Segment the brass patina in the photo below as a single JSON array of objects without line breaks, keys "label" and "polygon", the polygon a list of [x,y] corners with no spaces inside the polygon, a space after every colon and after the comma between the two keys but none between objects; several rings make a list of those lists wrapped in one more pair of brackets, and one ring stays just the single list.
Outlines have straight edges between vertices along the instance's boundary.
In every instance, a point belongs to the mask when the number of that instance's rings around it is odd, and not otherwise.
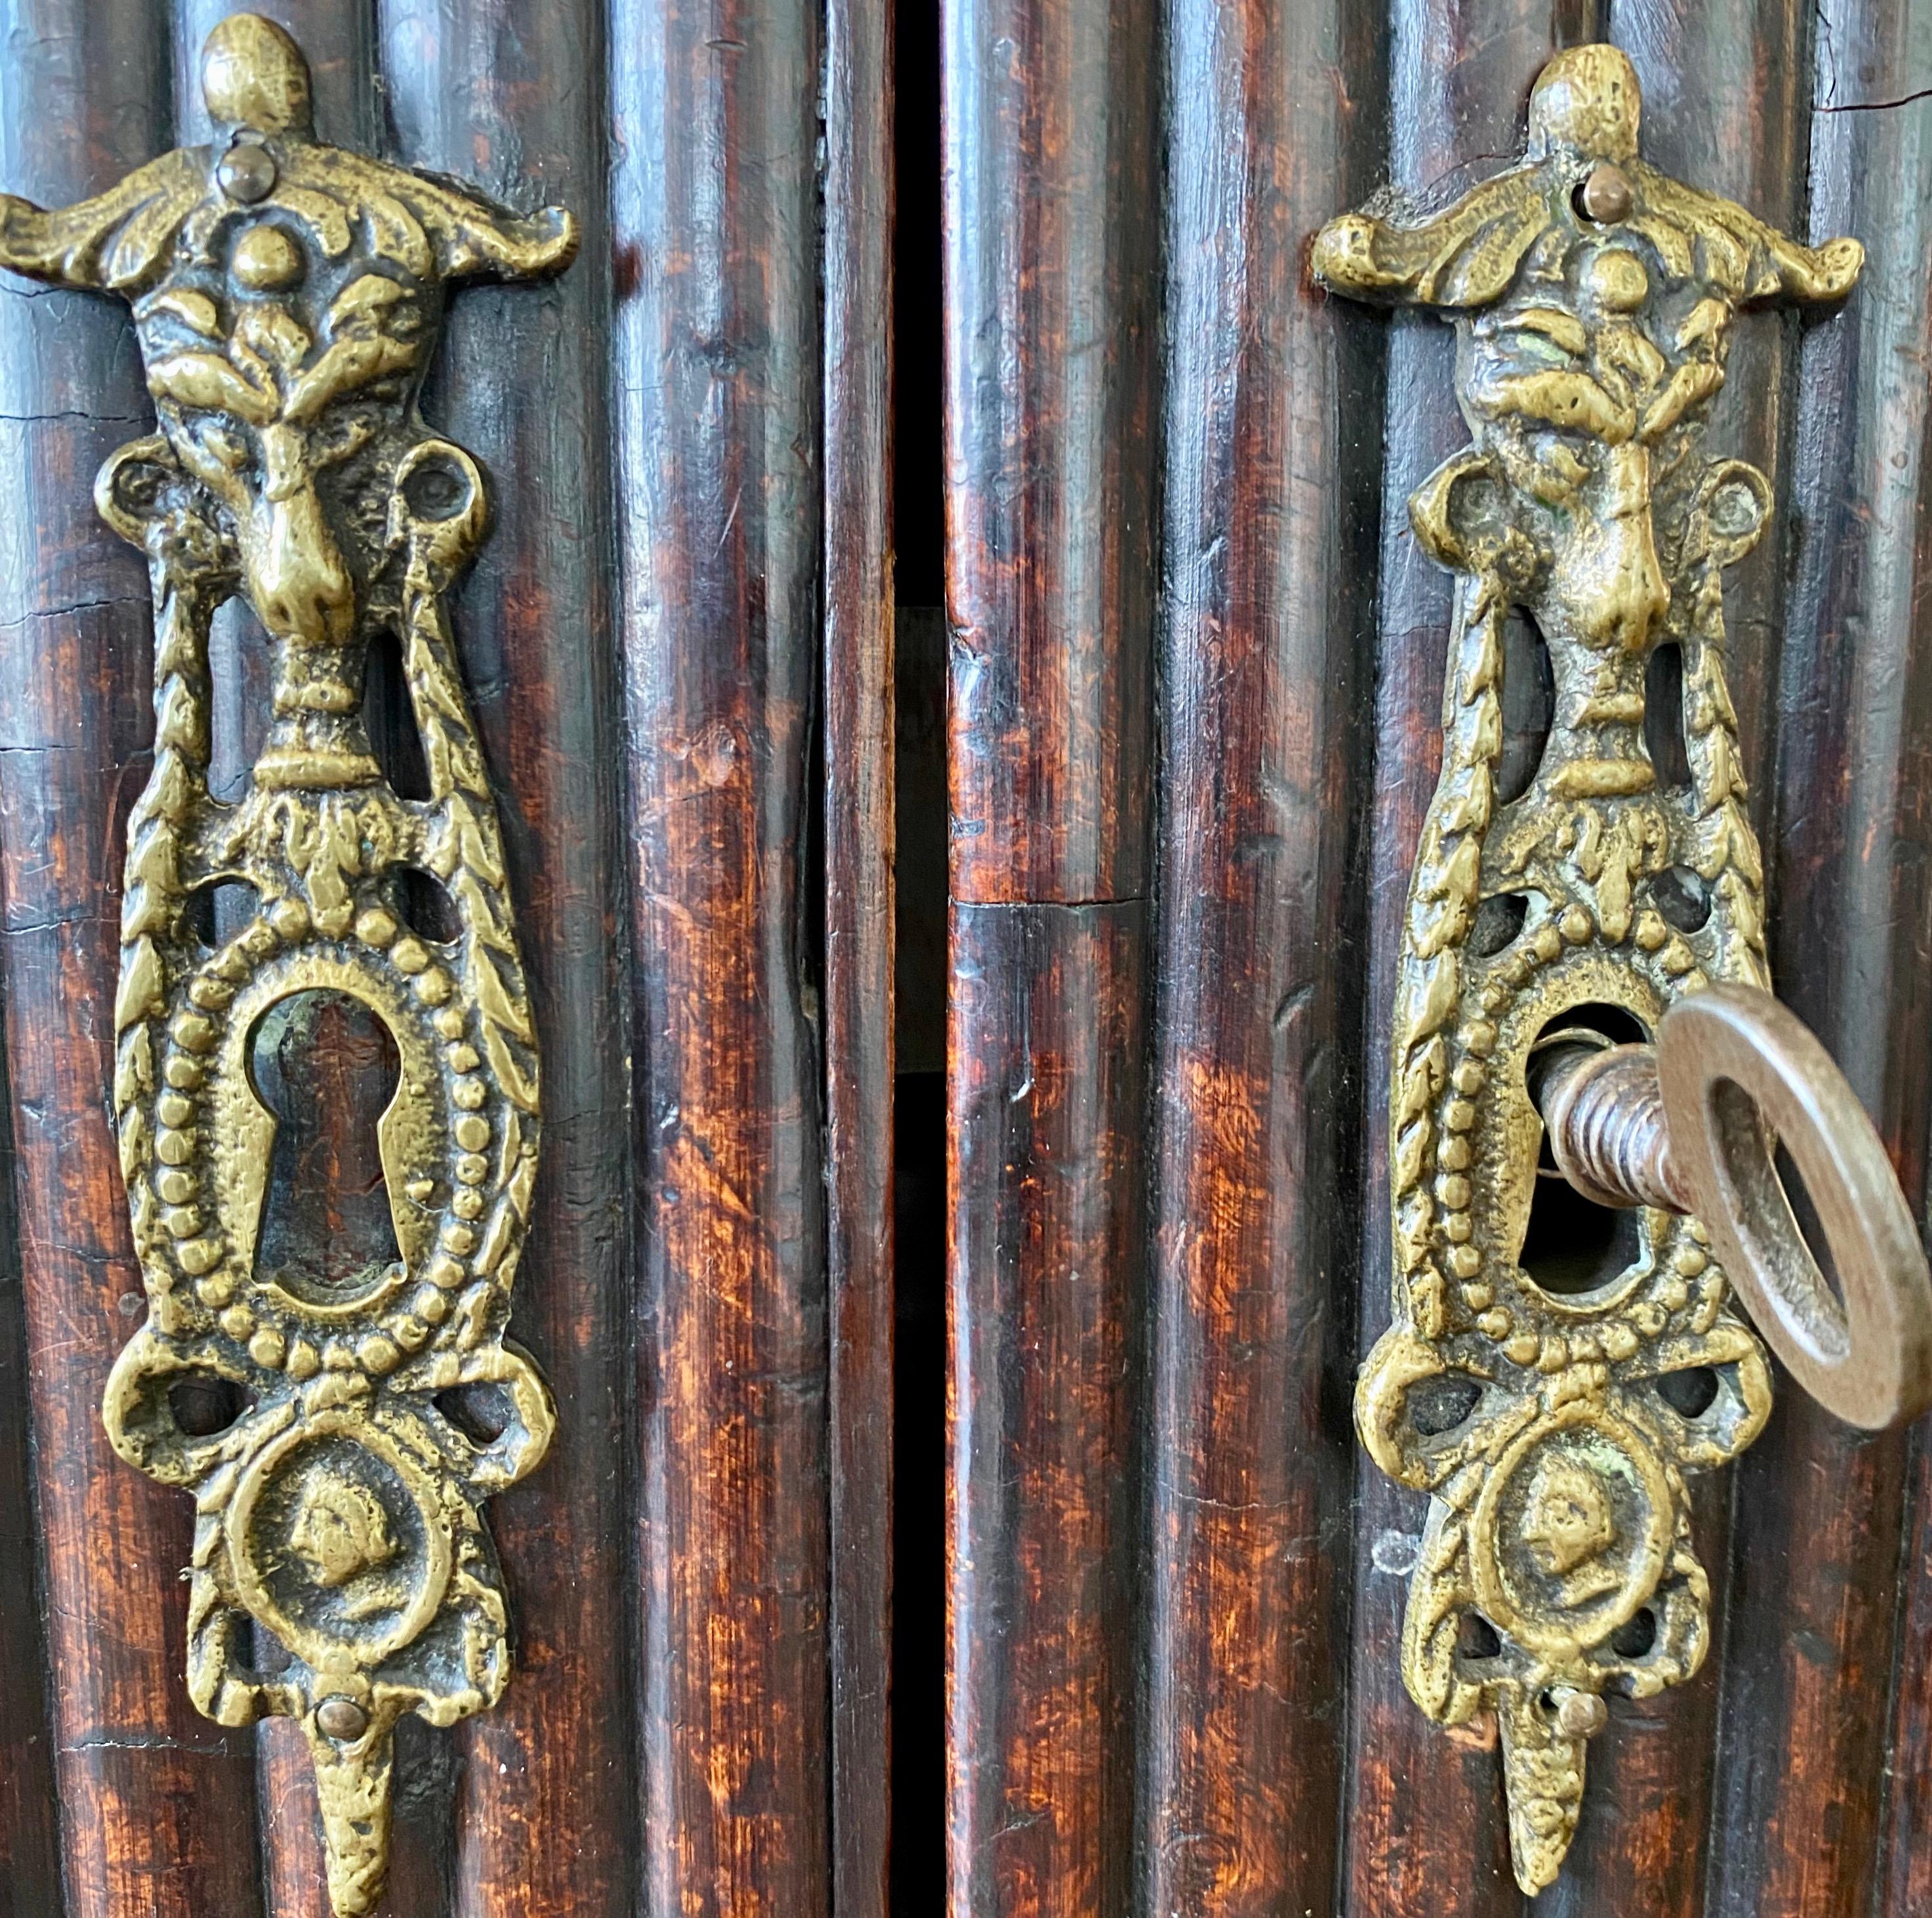
[{"label": "brass patina", "polygon": [[[277,26],[245,14],[224,20],[207,42],[201,77],[218,142],[167,154],[95,199],[56,212],[0,199],[0,265],[56,284],[112,292],[130,301],[160,431],[116,452],[96,488],[101,514],[148,557],[155,608],[154,771],[128,824],[116,1031],[119,1146],[148,1315],[113,1367],[104,1417],[122,1457],[195,1496],[188,1676],[196,1706],[224,1725],[286,1714],[304,1724],[317,1773],[335,1911],[364,1913],[380,1899],[388,1853],[393,1726],[406,1711],[446,1725],[497,1700],[509,1667],[503,1585],[478,1502],[530,1472],[546,1449],[554,1410],[540,1373],[503,1335],[538,1164],[538,1061],[496,816],[443,604],[484,533],[485,486],[475,461],[423,425],[417,401],[449,281],[555,272],[574,254],[576,224],[558,209],[524,219],[459,187],[316,143],[304,57]],[[269,1268],[258,1254],[275,1127],[249,1072],[253,1036],[280,1001],[316,989],[353,997],[388,1026],[401,1070],[379,1138],[398,1258],[342,1286],[320,1286]],[[273,684],[266,741],[236,803],[209,792],[211,616],[240,593],[266,629]],[[427,800],[400,799],[374,758],[362,714],[366,647],[382,630],[395,635],[428,773]],[[227,1380],[244,1409],[208,1436],[183,1430],[170,1391],[187,1377]],[[438,1408],[436,1395],[465,1385],[494,1391],[499,1434],[476,1438]],[[440,942],[410,923],[407,873],[440,883],[458,930]],[[194,896],[226,884],[248,902],[208,944]]]},{"label": "brass patina", "polygon": [[[1314,271],[1328,287],[1362,299],[1432,307],[1456,325],[1458,394],[1474,443],[1442,465],[1410,502],[1418,536],[1459,580],[1444,699],[1444,762],[1412,876],[1394,1013],[1390,1149],[1396,1262],[1394,1323],[1365,1363],[1356,1401],[1361,1439],[1384,1471],[1434,1495],[1409,1594],[1402,1650],[1406,1682],[1422,1709],[1445,1724],[1493,1708],[1500,1727],[1516,1878],[1532,1894],[1553,1882],[1576,1828],[1588,1736],[1602,1727],[1606,1691],[1647,1695],[1691,1675],[1707,1649],[1710,1586],[1692,1543],[1683,1474],[1733,1460],[1761,1430],[1771,1401],[1766,1356],[1732,1308],[1705,1224],[1654,1205],[1636,1211],[1634,1251],[1622,1271],[1580,1294],[1544,1289],[1521,1267],[1544,1130],[1526,1075],[1538,1040],[1588,1006],[1616,1008],[1652,1034],[1671,1005],[1716,981],[1766,986],[1762,872],[1725,675],[1721,575],[1763,531],[1771,489],[1754,467],[1705,457],[1700,441],[1741,307],[1842,298],[1863,263],[1856,242],[1799,245],[1732,204],[1665,177],[1637,158],[1640,89],[1622,53],[1594,45],[1559,55],[1534,88],[1526,160],[1426,219],[1360,212],[1331,222],[1316,243]],[[1520,608],[1541,628],[1554,674],[1554,716],[1540,767],[1520,797],[1498,800],[1505,621]],[[1665,641],[1681,646],[1688,785],[1662,782],[1645,742],[1646,665]],[[1694,1372],[1716,1394],[1695,1412],[1670,1376]]]}]

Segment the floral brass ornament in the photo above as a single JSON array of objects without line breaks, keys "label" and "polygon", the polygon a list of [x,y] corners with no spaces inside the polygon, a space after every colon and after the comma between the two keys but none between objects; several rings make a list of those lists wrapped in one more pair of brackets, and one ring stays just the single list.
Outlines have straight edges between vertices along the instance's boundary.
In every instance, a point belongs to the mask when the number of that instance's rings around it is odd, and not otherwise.
[{"label": "floral brass ornament", "polygon": [[[1610,1007],[1652,1033],[1676,1002],[1726,983],[1767,986],[1762,878],[1726,676],[1721,577],[1766,527],[1771,488],[1754,467],[1706,457],[1700,442],[1741,307],[1841,299],[1863,264],[1855,240],[1802,246],[1731,203],[1667,178],[1638,159],[1639,86],[1621,52],[1588,45],[1552,59],[1532,91],[1526,161],[1413,224],[1383,211],[1347,215],[1318,236],[1313,269],[1327,287],[1361,299],[1434,308],[1456,326],[1458,394],[1474,443],[1440,467],[1410,502],[1418,536],[1459,579],[1444,698],[1444,763],[1412,875],[1394,1018],[1390,1148],[1396,1271],[1394,1322],[1363,1367],[1356,1414],[1364,1445],[1394,1478],[1434,1494],[1409,1595],[1402,1652],[1407,1687],[1426,1713],[1450,1724],[1493,1708],[1500,1730],[1516,1877],[1532,1894],[1553,1882],[1576,1829],[1588,1739],[1604,1727],[1606,1691],[1646,1696],[1695,1672],[1709,1637],[1710,1585],[1692,1543],[1684,1475],[1732,1460],[1762,1429],[1772,1396],[1766,1354],[1734,1309],[1705,1222],[1646,1201],[1622,1271],[1580,1294],[1544,1290],[1520,1265],[1544,1132],[1528,1073],[1540,1040],[1584,1008]],[[1520,797],[1498,797],[1505,621],[1522,607],[1546,635],[1555,683],[1554,714],[1540,767]],[[1661,781],[1644,739],[1647,662],[1664,641],[1681,646],[1688,785]],[[1671,1379],[1688,1373],[1715,1390],[1698,1412]],[[1689,882],[1708,906],[1700,924],[1670,894]]]},{"label": "floral brass ornament", "polygon": [[[470,455],[424,428],[417,402],[448,281],[552,274],[574,257],[576,224],[556,208],[526,219],[459,187],[316,143],[304,59],[280,28],[245,14],[223,21],[206,44],[201,77],[218,143],[163,156],[94,200],[56,212],[0,198],[0,265],[54,284],[114,293],[130,301],[160,431],[114,453],[96,487],[102,515],[148,557],[155,610],[154,770],[128,825],[116,1031],[119,1148],[148,1314],[112,1371],[104,1418],[122,1457],[196,1500],[188,1626],[188,1683],[197,1706],[228,1726],[283,1714],[304,1724],[318,1778],[334,1910],[365,1913],[380,1899],[388,1855],[393,1726],[406,1711],[445,1726],[498,1700],[510,1664],[503,1583],[478,1505],[540,1461],[555,1418],[545,1382],[504,1334],[538,1162],[538,1059],[496,818],[443,601],[485,532],[484,482]],[[250,1079],[251,1040],[278,1004],[316,989],[360,1001],[393,1035],[401,1073],[379,1139],[398,1258],[332,1289],[267,1266],[260,1253],[275,1121]],[[266,629],[273,684],[266,741],[236,803],[209,794],[211,616],[241,593]],[[396,635],[428,775],[427,800],[399,798],[373,756],[361,709],[367,644],[383,630]],[[225,1430],[196,1436],[176,1418],[170,1386],[213,1374],[237,1389],[245,1409]],[[441,942],[411,929],[404,885],[410,869],[440,883],[458,929]],[[501,1432],[480,1440],[437,1408],[436,1394],[466,1385],[492,1392]],[[190,896],[225,884],[253,890],[252,909],[205,944]]]}]

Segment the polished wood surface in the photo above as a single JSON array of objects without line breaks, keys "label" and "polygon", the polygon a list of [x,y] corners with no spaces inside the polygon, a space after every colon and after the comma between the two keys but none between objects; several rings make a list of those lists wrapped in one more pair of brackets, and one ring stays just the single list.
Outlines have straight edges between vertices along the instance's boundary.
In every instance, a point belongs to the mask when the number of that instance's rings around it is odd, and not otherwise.
[{"label": "polished wood surface", "polygon": [[1144,1244],[1142,1140],[1156,446],[1158,46],[1154,0],[946,0],[941,10],[951,929],[948,965],[947,1907],[953,1918],[1073,1918],[1127,1908],[1136,1848],[1134,1634],[1143,1559],[1138,1530]]},{"label": "polished wood surface", "polygon": [[646,1908],[703,1918],[824,1911],[830,1905],[829,1521],[825,1228],[816,1018],[806,1004],[803,869],[821,536],[815,139],[820,15],[795,0],[734,0],[716,11],[623,7],[610,47],[614,117],[622,134],[614,182],[620,545],[638,1136],[635,1244],[641,1451],[635,1548],[644,1586],[638,1646]]},{"label": "polished wood surface", "polygon": [[[514,1333],[542,1358],[562,1415],[541,1475],[490,1510],[517,1627],[517,1670],[500,1712],[453,1733],[404,1724],[388,1910],[431,1918],[503,1913],[830,1913],[836,1856],[842,1910],[882,1914],[890,1809],[884,1727],[890,1538],[892,671],[888,509],[880,460],[888,398],[884,20],[856,8],[826,38],[817,7],[750,6],[727,24],[655,6],[481,0],[263,0],[312,57],[322,136],[476,179],[518,206],[560,200],[584,220],[584,257],[552,286],[478,288],[454,303],[424,413],[476,450],[491,477],[495,526],[486,557],[453,596],[452,622],[501,809],[544,1058],[547,1129]],[[92,470],[146,420],[124,320],[105,306],[10,286],[0,296],[1,451],[25,516],[6,553],[0,847],[20,1282],[0,1271],[1,1418],[31,1418],[33,1453],[0,1422],[0,1910],[44,1918],[320,1918],[314,1796],[278,1730],[226,1732],[194,1714],[179,1679],[187,1509],[112,1460],[98,1428],[99,1390],[136,1287],[106,1115],[120,819],[145,770],[148,619],[140,563],[94,518]],[[16,9],[0,70],[1,185],[69,201],[202,126],[194,60],[220,0],[78,0]],[[290,1058],[288,1092],[311,1109],[288,1223],[325,1246],[361,1214],[310,1174],[366,1184],[366,1034],[325,1014],[326,1056]],[[216,635],[218,778],[246,764],[258,637],[234,608]],[[820,56],[841,61],[840,219],[820,230]],[[378,656],[368,698],[380,756],[416,749]],[[842,1147],[827,1247],[826,1129]]]},{"label": "polished wood surface", "polygon": [[1381,23],[1348,5],[1221,7],[1172,0],[1167,13],[1173,143],[1169,201],[1161,720],[1166,769],[1159,851],[1157,1021],[1149,1121],[1154,1142],[1148,1670],[1145,1715],[1145,1908],[1240,1918],[1334,1904],[1342,1820],[1351,1450],[1348,1373],[1358,1251],[1352,1199],[1359,1151],[1365,918],[1358,846],[1371,708],[1377,458],[1384,341],[1312,289],[1304,269],[1308,235],[1332,211],[1371,190],[1386,164]]},{"label": "polished wood surface", "polygon": [[[1553,48],[1606,36],[1646,89],[1646,152],[1799,233],[1855,233],[1871,254],[1841,315],[1741,319],[1712,451],[1755,461],[1786,504],[1726,590],[1742,748],[1766,848],[1778,990],[1821,1033],[1922,1211],[1932,1091],[1932,10],[1922,0],[945,0],[943,26],[869,0],[261,0],[303,37],[326,136],[472,177],[519,206],[558,200],[586,221],[570,275],[544,287],[466,292],[424,413],[478,451],[492,477],[496,530],[452,616],[505,821],[546,1064],[548,1130],[515,1330],[554,1382],[557,1448],[490,1511],[518,1620],[519,1663],[502,1708],[455,1734],[405,1725],[391,1896],[408,1918],[1516,1918],[1492,1729],[1445,1736],[1412,1705],[1398,1659],[1405,1574],[1426,1513],[1363,1459],[1349,1424],[1360,1354],[1388,1322],[1385,1019],[1402,890],[1435,775],[1450,582],[1418,549],[1403,502],[1462,443],[1447,329],[1330,303],[1306,271],[1314,230],[1384,180],[1438,205],[1516,152],[1528,82]],[[104,302],[0,288],[0,1918],[319,1918],[314,1801],[285,1728],[224,1731],[194,1712],[180,1681],[186,1502],[120,1466],[97,1418],[137,1286],[107,1124],[122,824],[147,768],[148,599],[138,559],[98,523],[92,476],[148,417],[124,315]],[[1785,1380],[1765,1437],[1738,1468],[1693,1488],[1718,1629],[1703,1670],[1646,1700],[1612,1700],[1562,1880],[1535,1918],[1910,1918],[1932,1905],[1932,1460],[1923,1430],[1865,1438],[1835,1426]],[[20,0],[0,49],[0,189],[68,200],[197,137],[191,59],[222,0]],[[348,1032],[310,1086],[317,1163],[352,1166],[364,1097]],[[232,609],[217,634],[223,766],[258,704],[259,649]],[[894,233],[890,74],[929,120],[943,70],[944,143],[916,128]],[[896,1058],[895,890],[915,902],[914,1024]],[[894,297],[894,263],[944,245],[946,286]],[[914,758],[896,873],[894,688]],[[943,379],[943,461],[902,410]],[[938,1082],[938,1010],[950,974],[950,1085]],[[922,756],[950,754],[951,831]],[[918,1560],[892,1592],[894,1506]]]}]

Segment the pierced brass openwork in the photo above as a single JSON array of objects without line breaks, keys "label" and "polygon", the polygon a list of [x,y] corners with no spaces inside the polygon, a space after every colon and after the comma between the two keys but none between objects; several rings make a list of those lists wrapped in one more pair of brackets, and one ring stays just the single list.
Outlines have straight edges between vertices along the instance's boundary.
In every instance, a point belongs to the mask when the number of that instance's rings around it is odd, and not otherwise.
[{"label": "pierced brass openwork", "polygon": [[[1648,1695],[1694,1673],[1708,1639],[1710,1586],[1692,1541],[1684,1475],[1734,1460],[1762,1427],[1772,1400],[1766,1354],[1728,1303],[1726,1273],[1799,1378],[1844,1415],[1875,1424],[1923,1409],[1932,1373],[1932,1302],[1917,1235],[1868,1120],[1817,1043],[1768,996],[1762,872],[1725,674],[1721,575],[1764,530],[1771,488],[1753,466],[1705,457],[1700,443],[1740,308],[1840,299],[1862,269],[1856,241],[1802,246],[1730,203],[1666,178],[1638,159],[1639,86],[1619,51],[1590,45],[1554,59],[1533,89],[1526,161],[1426,220],[1360,212],[1332,221],[1316,243],[1315,272],[1338,293],[1436,309],[1457,327],[1457,391],[1474,443],[1444,462],[1410,502],[1418,537],[1459,581],[1444,700],[1444,762],[1412,876],[1393,1021],[1390,1150],[1395,1272],[1394,1324],[1364,1364],[1356,1403],[1362,1442],[1392,1477],[1434,1495],[1410,1590],[1402,1654],[1407,1686],[1426,1712],[1448,1724],[1492,1708],[1499,1725],[1516,1877],[1531,1894],[1555,1880],[1579,1816],[1587,1741],[1606,1724],[1606,1691]],[[1546,640],[1554,710],[1540,764],[1520,795],[1500,793],[1507,623],[1520,608]],[[1546,1122],[1554,1159],[1540,1186],[1566,1179],[1622,1223],[1588,1259],[1529,1244]],[[1820,1278],[1772,1170],[1766,1119],[1784,1132],[1816,1199],[1846,1285],[1850,1318]],[[1680,650],[1684,773],[1663,776],[1646,742],[1646,681],[1653,653]]]},{"label": "pierced brass openwork", "polygon": [[[380,1898],[388,1856],[392,1727],[406,1711],[446,1725],[497,1700],[509,1667],[503,1586],[478,1502],[530,1472],[546,1449],[554,1412],[540,1373],[503,1335],[538,1163],[538,1063],[497,821],[442,602],[485,532],[484,477],[468,453],[424,428],[417,402],[448,281],[552,273],[573,257],[576,224],[559,209],[524,219],[458,187],[315,143],[306,62],[280,29],[240,14],[210,35],[201,74],[218,144],[168,153],[94,200],[56,212],[0,199],[0,265],[54,284],[114,293],[130,302],[160,431],[119,449],[100,473],[96,498],[108,524],[148,556],[156,616],[154,770],[129,822],[116,1027],[120,1151],[148,1315],[112,1370],[104,1418],[123,1458],[196,1497],[188,1674],[196,1706],[230,1726],[275,1713],[302,1721],[315,1760],[334,1910],[364,1913]],[[264,1262],[262,1221],[275,1124],[250,1077],[252,1039],[274,1007],[315,989],[360,1001],[394,1036],[401,1075],[379,1138],[398,1257],[346,1285],[321,1288]],[[266,629],[273,676],[268,737],[238,803],[209,794],[211,616],[239,593]],[[429,777],[427,801],[398,798],[374,758],[362,713],[366,646],[381,631],[396,635]],[[227,1381],[244,1408],[223,1431],[184,1430],[170,1391],[189,1376]],[[436,1395],[465,1385],[492,1390],[501,1431],[478,1439],[437,1408]],[[409,875],[440,884],[457,930],[440,941],[411,924]],[[193,897],[224,885],[248,904],[210,940]]]}]

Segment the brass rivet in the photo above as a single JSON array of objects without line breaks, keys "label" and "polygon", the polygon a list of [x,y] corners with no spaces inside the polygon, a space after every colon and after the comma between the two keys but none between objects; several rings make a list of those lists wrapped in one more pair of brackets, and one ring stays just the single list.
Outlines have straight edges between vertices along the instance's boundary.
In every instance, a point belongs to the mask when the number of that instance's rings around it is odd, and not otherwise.
[{"label": "brass rivet", "polygon": [[278,173],[273,157],[262,146],[251,141],[242,141],[232,146],[224,156],[217,169],[217,179],[224,193],[231,199],[244,204],[254,204],[266,198],[274,189]]},{"label": "brass rivet", "polygon": [[1565,1688],[1557,1694],[1556,1717],[1558,1727],[1564,1736],[1574,1739],[1587,1739],[1596,1736],[1607,1724],[1607,1709],[1602,1699],[1593,1694]]},{"label": "brass rivet", "polygon": [[350,1742],[361,1736],[368,1727],[368,1715],[362,1707],[346,1697],[335,1696],[326,1700],[316,1708],[316,1719],[318,1727],[330,1738]]},{"label": "brass rivet", "polygon": [[1594,167],[1580,190],[1582,209],[1588,218],[1600,224],[1616,224],[1627,218],[1634,207],[1634,195],[1629,179],[1618,167],[1606,162]]}]

